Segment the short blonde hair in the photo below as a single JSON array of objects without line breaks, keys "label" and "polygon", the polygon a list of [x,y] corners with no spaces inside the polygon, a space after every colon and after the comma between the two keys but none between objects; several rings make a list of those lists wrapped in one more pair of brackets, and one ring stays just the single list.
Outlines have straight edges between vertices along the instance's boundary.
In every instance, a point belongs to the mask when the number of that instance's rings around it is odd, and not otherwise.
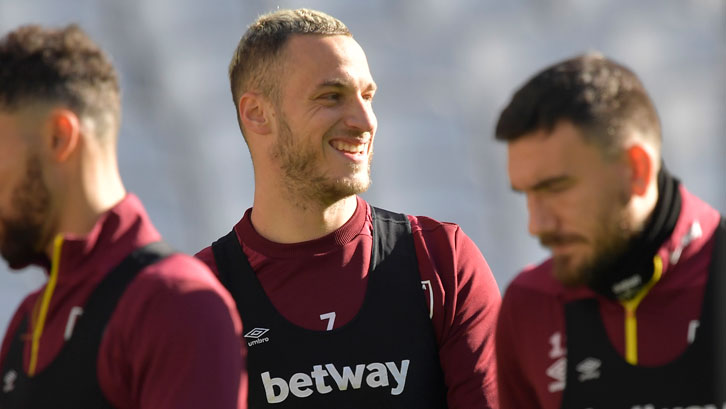
[{"label": "short blonde hair", "polygon": [[236,108],[240,97],[243,93],[254,89],[271,98],[275,98],[279,96],[276,76],[280,75],[277,59],[290,36],[295,34],[336,35],[352,36],[347,27],[339,20],[329,15],[319,11],[307,9],[282,9],[261,16],[249,27],[239,42],[229,66],[229,75],[232,94]]}]

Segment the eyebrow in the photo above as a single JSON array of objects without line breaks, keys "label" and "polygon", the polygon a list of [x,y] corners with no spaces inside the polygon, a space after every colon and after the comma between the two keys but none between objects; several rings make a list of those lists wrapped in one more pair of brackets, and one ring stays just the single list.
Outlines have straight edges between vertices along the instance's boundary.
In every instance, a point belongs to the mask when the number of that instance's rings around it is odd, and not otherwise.
[{"label": "eyebrow", "polygon": [[[331,87],[340,89],[351,88],[352,86],[351,81],[343,79],[335,78],[336,79],[331,79],[321,82],[316,88],[320,88]],[[377,90],[377,86],[375,82],[371,82],[365,90]]]},{"label": "eyebrow", "polygon": [[342,88],[348,87],[350,85],[349,82],[345,81],[341,79],[331,79],[323,81],[319,84],[317,88],[329,87]]},{"label": "eyebrow", "polygon": [[534,185],[528,188],[521,189],[514,186],[510,186],[512,190],[519,193],[529,191],[540,191],[545,190],[557,184],[569,181],[573,178],[567,175],[560,175],[558,176],[551,177],[538,182]]}]

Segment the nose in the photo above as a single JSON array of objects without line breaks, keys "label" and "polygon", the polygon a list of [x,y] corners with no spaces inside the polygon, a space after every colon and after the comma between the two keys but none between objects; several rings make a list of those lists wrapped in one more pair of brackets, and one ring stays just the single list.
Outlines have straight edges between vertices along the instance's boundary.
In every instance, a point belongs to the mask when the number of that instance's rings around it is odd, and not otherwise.
[{"label": "nose", "polygon": [[545,233],[553,232],[556,227],[556,217],[543,200],[535,193],[527,193],[527,204],[529,219],[528,229],[530,234],[534,236],[539,236]]},{"label": "nose", "polygon": [[351,98],[351,102],[347,111],[344,123],[350,128],[355,129],[361,132],[366,132],[374,134],[377,127],[377,119],[373,110],[371,100],[366,98],[361,95],[357,95],[355,98]]}]

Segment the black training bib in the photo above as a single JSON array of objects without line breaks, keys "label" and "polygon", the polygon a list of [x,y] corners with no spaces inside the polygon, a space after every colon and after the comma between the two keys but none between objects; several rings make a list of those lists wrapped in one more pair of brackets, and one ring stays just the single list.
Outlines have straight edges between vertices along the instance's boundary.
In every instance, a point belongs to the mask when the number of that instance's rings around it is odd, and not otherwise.
[{"label": "black training bib", "polygon": [[301,328],[289,322],[278,313],[266,295],[241,248],[234,231],[214,243],[212,247],[222,283],[229,289],[237,304],[245,328],[244,341],[248,348],[247,365],[249,377],[249,408],[258,408],[378,408],[435,409],[446,408],[446,391],[438,356],[438,349],[423,292],[410,225],[407,216],[373,208],[373,244],[368,284],[363,305],[351,322],[330,331],[314,331]]},{"label": "black training bib", "polygon": [[600,317],[597,301],[593,299],[578,300],[565,305],[567,340],[567,363],[566,386],[563,396],[562,409],[629,409],[726,408],[726,353],[726,303],[723,299],[726,295],[726,223],[723,218],[715,234],[715,242],[704,297],[700,322],[695,339],[678,358],[665,365],[655,367],[633,366],[626,362],[611,345]]},{"label": "black training bib", "polygon": [[72,336],[62,348],[58,355],[44,370],[32,377],[27,376],[23,368],[23,354],[24,344],[22,338],[27,331],[27,318],[23,320],[15,334],[0,375],[0,409],[96,409],[113,408],[103,395],[97,380],[97,357],[104,330],[118,302],[128,285],[144,267],[153,264],[171,254],[172,250],[164,242],[157,242],[137,249],[130,254],[104,278],[90,296],[84,308],[84,313],[78,317]]}]

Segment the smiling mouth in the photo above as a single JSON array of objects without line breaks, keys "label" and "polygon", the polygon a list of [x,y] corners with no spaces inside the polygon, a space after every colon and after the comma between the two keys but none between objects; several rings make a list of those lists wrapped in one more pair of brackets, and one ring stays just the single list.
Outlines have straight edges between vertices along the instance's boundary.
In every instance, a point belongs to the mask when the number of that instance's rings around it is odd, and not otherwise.
[{"label": "smiling mouth", "polygon": [[331,146],[337,150],[345,153],[352,154],[361,155],[367,153],[368,144],[367,142],[363,143],[359,143],[355,144],[338,140],[330,142]]}]

